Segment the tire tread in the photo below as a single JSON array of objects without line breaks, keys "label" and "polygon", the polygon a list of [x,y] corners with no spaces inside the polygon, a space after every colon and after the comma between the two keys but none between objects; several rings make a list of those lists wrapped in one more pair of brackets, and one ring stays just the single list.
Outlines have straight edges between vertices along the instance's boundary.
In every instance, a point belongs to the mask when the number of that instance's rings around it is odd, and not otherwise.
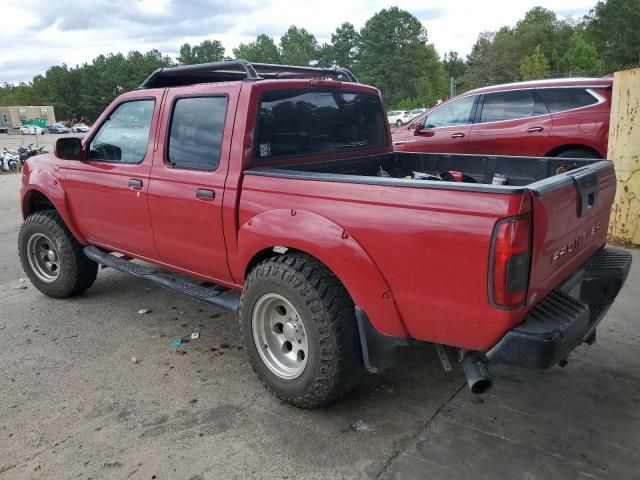
[{"label": "tire tread", "polygon": [[263,366],[258,356],[256,361],[250,356],[252,368],[269,391],[282,400],[302,408],[314,408],[332,403],[352,389],[358,382],[363,372],[361,350],[355,317],[354,303],[339,279],[323,264],[318,260],[305,254],[296,252],[272,257],[257,264],[247,277],[241,298],[240,317],[240,327],[243,328],[243,309],[250,308],[245,301],[246,293],[256,283],[276,277],[289,284],[301,294],[310,310],[322,309],[316,317],[322,319],[317,329],[320,333],[319,348],[321,366],[312,386],[299,396],[285,396],[273,388],[262,372]]}]

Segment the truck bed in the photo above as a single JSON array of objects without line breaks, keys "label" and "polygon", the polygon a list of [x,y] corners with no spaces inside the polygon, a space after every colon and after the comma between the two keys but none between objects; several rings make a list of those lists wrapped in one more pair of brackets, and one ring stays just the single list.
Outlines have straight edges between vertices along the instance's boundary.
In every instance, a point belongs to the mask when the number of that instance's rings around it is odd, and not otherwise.
[{"label": "truck bed", "polygon": [[[577,169],[601,161],[592,159],[579,159],[450,154],[394,152],[386,154],[325,161],[299,162],[252,168],[244,172],[250,174],[281,176],[295,178],[304,178],[323,181],[432,188],[440,188],[498,192],[503,191],[512,193],[523,189],[515,187],[529,186],[535,188],[545,184],[531,185],[563,172]],[[457,171],[469,176],[472,182],[449,182],[414,180],[407,182],[406,177],[412,176],[414,171],[435,176],[447,171]],[[506,176],[507,182],[504,186],[491,185],[495,173]],[[379,176],[381,171],[388,173],[390,177]]]},{"label": "truck bed", "polygon": [[[290,211],[307,212],[316,217],[312,227],[297,227],[301,213],[285,228],[302,229],[314,245],[327,235],[329,227],[317,227],[324,218],[349,234],[372,260],[388,282],[405,329],[412,338],[482,351],[492,347],[506,331],[523,321],[525,314],[572,274],[604,245],[615,188],[615,175],[611,162],[599,160],[392,152],[384,154],[323,161],[286,160],[244,170],[239,226],[264,212]],[[492,243],[499,221],[524,216],[530,219],[531,253],[526,299],[518,308],[505,309],[493,304],[488,278],[491,274]],[[390,324],[382,303],[366,311],[378,331],[388,335],[404,335]],[[437,176],[449,170],[467,175],[465,182],[405,179],[415,172]],[[506,185],[492,185],[495,173],[506,176]]]}]

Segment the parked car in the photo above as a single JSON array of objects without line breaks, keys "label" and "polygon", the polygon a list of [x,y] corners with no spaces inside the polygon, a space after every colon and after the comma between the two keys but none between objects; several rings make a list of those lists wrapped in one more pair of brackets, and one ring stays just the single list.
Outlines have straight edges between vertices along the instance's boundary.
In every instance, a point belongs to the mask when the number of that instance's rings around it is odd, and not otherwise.
[{"label": "parked car", "polygon": [[409,111],[409,116],[411,120],[421,115],[428,110],[425,108],[418,108]]},{"label": "parked car", "polygon": [[35,125],[24,125],[20,127],[20,133],[23,135],[44,135],[46,132],[46,130],[39,126]]},{"label": "parked car", "polygon": [[53,124],[52,124],[48,127],[49,133],[56,134],[60,134],[69,133],[70,129],[61,123],[55,123]]},{"label": "parked car", "polygon": [[86,124],[82,123],[76,123],[71,127],[71,131],[74,133],[84,133],[89,131],[89,127]]},{"label": "parked car", "polygon": [[408,111],[391,111],[387,112],[388,125],[395,125],[397,128],[409,122],[411,118]]},{"label": "parked car", "polygon": [[544,80],[502,85],[474,90],[454,98],[435,107],[406,126],[393,131],[393,147],[399,151],[468,153],[506,155],[543,156],[590,158],[606,158],[612,83],[612,78],[593,78],[589,79],[572,79]]},{"label": "parked car", "polygon": [[[531,158],[393,152],[379,90],[357,83],[348,72],[304,67],[254,65],[240,60],[212,64],[158,69],[140,87],[113,100],[88,136],[58,138],[54,153],[29,158],[22,169],[21,202],[24,221],[18,240],[21,265],[35,287],[49,296],[61,298],[76,296],[95,282],[99,263],[190,295],[215,306],[239,312],[244,349],[255,372],[270,391],[285,401],[307,409],[332,402],[356,385],[364,369],[376,374],[392,364],[397,347],[426,343],[448,346],[462,362],[471,391],[482,392],[492,384],[487,361],[540,369],[555,365],[583,342],[592,343],[598,325],[624,283],[631,264],[629,252],[604,247],[616,184],[612,162],[586,159],[539,158],[532,169]],[[318,76],[343,79],[339,82],[317,81]],[[508,184],[491,184],[497,174]]]}]

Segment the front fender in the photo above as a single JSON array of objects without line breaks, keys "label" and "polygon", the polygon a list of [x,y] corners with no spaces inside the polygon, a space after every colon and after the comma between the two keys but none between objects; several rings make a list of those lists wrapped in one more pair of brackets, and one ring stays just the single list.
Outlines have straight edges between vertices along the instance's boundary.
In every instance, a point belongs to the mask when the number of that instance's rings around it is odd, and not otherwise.
[{"label": "front fender", "polygon": [[264,212],[257,215],[241,225],[238,234],[238,268],[242,270],[236,278],[243,278],[247,267],[257,253],[275,246],[283,246],[304,252],[323,262],[341,281],[351,296],[355,304],[366,312],[372,325],[381,334],[399,337],[404,337],[408,335],[398,311],[390,289],[380,270],[355,238],[347,231],[327,218],[307,211],[278,209]]},{"label": "front fender", "polygon": [[66,196],[65,192],[60,183],[60,180],[47,170],[43,170],[38,169],[23,173],[23,180],[21,190],[21,208],[23,219],[25,219],[31,214],[30,203],[31,199],[35,192],[40,193],[48,199],[62,218],[65,224],[78,241],[83,244],[87,243],[85,238],[79,233],[67,207]]}]

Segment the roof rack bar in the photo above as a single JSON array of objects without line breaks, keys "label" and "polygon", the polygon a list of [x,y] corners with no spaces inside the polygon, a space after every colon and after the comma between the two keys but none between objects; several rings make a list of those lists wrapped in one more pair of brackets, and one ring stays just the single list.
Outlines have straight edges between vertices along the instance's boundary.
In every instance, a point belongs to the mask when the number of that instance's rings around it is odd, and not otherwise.
[{"label": "roof rack bar", "polygon": [[138,88],[143,89],[192,84],[236,80],[261,80],[260,71],[267,78],[274,76],[277,78],[280,73],[340,78],[344,78],[349,82],[359,83],[357,79],[349,70],[342,68],[321,68],[306,66],[298,66],[252,63],[238,58],[237,60],[171,67],[162,67],[154,71]]},{"label": "roof rack bar", "polygon": [[349,81],[357,83],[358,81],[356,77],[347,69],[338,67],[336,68],[324,68],[305,66],[295,66],[274,64],[252,63],[253,67],[258,71],[273,72],[305,73],[336,77],[341,76],[346,77]]},{"label": "roof rack bar", "polygon": [[237,60],[178,66],[176,67],[162,67],[156,70],[138,87],[139,89],[154,88],[159,81],[163,78],[185,76],[199,74],[203,74],[233,70],[243,70],[245,75],[244,79],[249,80],[256,80],[261,79],[251,64],[245,60],[239,59]]}]

